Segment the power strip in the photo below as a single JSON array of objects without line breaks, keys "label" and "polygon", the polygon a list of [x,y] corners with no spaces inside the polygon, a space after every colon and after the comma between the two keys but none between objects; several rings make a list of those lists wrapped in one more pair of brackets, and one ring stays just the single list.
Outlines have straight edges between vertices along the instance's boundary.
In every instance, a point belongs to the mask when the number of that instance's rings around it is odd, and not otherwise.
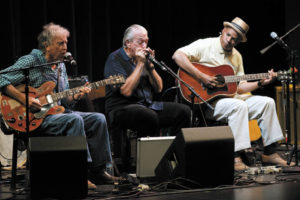
[{"label": "power strip", "polygon": [[247,170],[248,174],[252,175],[263,174],[271,174],[278,173],[282,172],[282,168],[281,167],[271,166],[266,166],[262,167],[251,167]]}]

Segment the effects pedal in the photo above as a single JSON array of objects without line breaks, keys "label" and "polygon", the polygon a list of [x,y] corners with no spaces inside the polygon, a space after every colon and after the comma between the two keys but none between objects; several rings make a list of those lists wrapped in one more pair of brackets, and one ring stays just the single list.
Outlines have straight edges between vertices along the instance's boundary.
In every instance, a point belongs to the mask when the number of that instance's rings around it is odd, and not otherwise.
[{"label": "effects pedal", "polygon": [[248,174],[252,175],[263,174],[273,174],[282,172],[282,168],[281,167],[271,166],[262,166],[260,167],[251,167],[247,170]]}]

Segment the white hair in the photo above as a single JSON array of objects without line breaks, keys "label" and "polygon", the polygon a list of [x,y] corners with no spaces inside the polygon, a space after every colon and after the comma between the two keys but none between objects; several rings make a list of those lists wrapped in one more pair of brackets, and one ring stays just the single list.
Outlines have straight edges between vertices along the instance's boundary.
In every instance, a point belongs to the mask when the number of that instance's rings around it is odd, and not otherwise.
[{"label": "white hair", "polygon": [[134,24],[130,26],[125,30],[122,43],[124,48],[126,48],[126,41],[131,40],[134,38],[135,32],[137,30],[143,30],[147,32],[147,31],[143,26],[136,24]]},{"label": "white hair", "polygon": [[45,52],[45,48],[52,43],[53,37],[54,39],[57,35],[61,35],[62,34],[67,36],[68,37],[69,37],[70,33],[67,29],[59,25],[55,24],[51,22],[51,23],[44,25],[43,30],[38,36],[37,38],[38,40],[38,47],[41,51]]}]

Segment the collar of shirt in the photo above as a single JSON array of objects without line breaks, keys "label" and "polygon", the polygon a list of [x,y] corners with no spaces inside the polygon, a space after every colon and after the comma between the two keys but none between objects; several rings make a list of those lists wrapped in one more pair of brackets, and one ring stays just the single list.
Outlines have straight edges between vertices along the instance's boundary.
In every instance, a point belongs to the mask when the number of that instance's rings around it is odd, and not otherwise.
[{"label": "collar of shirt", "polygon": [[215,44],[216,49],[220,54],[224,54],[225,58],[226,57],[234,56],[236,54],[236,50],[234,47],[231,52],[226,52],[223,48],[221,44],[221,37],[220,35],[216,41],[216,46]]},{"label": "collar of shirt", "polygon": [[131,61],[132,62],[131,58],[127,55],[124,49],[125,48],[121,48],[121,54],[122,58],[126,61]]},{"label": "collar of shirt", "polygon": [[48,61],[46,61],[44,53],[40,50],[38,49],[33,49],[31,53],[32,55],[36,55],[36,56],[41,63],[45,63]]}]

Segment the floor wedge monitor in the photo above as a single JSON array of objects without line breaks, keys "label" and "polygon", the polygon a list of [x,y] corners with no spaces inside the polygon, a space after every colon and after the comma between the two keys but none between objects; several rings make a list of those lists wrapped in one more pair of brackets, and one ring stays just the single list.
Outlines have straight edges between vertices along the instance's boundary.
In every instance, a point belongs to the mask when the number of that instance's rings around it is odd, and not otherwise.
[{"label": "floor wedge monitor", "polygon": [[29,144],[28,156],[29,160],[29,180],[31,191],[31,199],[38,199],[46,197],[52,197],[66,199],[77,199],[86,197],[87,193],[87,146],[85,137],[81,136],[59,136],[55,137],[29,137]]},{"label": "floor wedge monitor", "polygon": [[195,181],[199,184],[200,187],[204,186],[233,185],[234,169],[234,141],[231,129],[229,126],[217,126],[215,127],[183,128],[181,132],[174,140],[160,161],[155,169],[155,174],[157,178],[163,181],[181,177]]}]

